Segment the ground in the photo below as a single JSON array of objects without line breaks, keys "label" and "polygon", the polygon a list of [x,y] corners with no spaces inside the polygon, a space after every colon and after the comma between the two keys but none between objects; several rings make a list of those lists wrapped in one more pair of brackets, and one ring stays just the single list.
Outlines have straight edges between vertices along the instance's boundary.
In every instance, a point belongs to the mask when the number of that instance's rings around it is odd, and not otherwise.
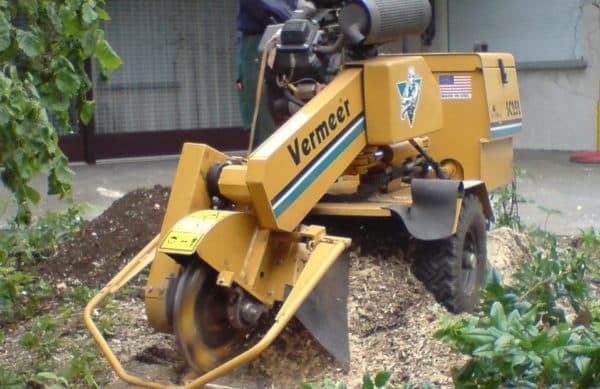
[{"label": "ground", "polygon": [[[463,358],[432,337],[441,316],[449,315],[413,275],[410,262],[396,245],[389,231],[367,230],[358,225],[350,253],[350,278],[349,317],[351,364],[348,370],[342,370],[297,321],[292,321],[277,340],[255,361],[241,368],[219,381],[222,386],[238,388],[288,388],[304,382],[322,382],[325,377],[347,383],[352,387],[359,385],[365,371],[376,372],[386,370],[393,373],[393,383],[429,381],[437,387],[451,387],[451,368],[464,362]],[[51,281],[56,301],[46,310],[51,313],[72,287],[99,289],[158,233],[167,203],[169,188],[156,186],[152,188],[132,191],[116,201],[102,214],[88,223],[36,269],[41,278]],[[143,299],[144,280],[143,275],[94,316],[102,324],[102,330],[127,370],[150,380],[180,382],[188,373],[172,335],[158,333],[149,328],[146,321]],[[497,230],[490,233],[489,254],[491,261],[507,274],[511,272],[515,259],[526,252],[526,244],[516,235],[508,230]],[[25,362],[29,358],[17,344],[24,328],[8,329],[3,354],[13,356],[15,364]],[[79,320],[71,319],[65,325],[64,338],[91,348],[95,346]],[[118,379],[104,361],[95,379],[101,387],[120,388],[129,387]],[[66,347],[63,353],[56,352],[55,357],[67,361],[70,357]],[[80,301],[77,309],[82,309],[86,301]]]},{"label": "ground", "polygon": [[38,273],[47,278],[77,285],[84,285],[91,288],[98,288],[102,286],[158,233],[161,225],[170,191],[168,187],[156,186],[149,189],[139,189],[128,193],[116,201],[103,213],[98,217],[92,220],[73,237],[59,247],[57,251],[46,261],[42,262],[38,269]]}]

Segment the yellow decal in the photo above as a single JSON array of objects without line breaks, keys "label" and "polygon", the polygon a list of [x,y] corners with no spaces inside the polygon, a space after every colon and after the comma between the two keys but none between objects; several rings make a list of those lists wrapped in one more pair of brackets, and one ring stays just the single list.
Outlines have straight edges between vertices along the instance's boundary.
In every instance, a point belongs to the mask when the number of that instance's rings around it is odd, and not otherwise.
[{"label": "yellow decal", "polygon": [[160,248],[163,250],[173,250],[192,253],[191,252],[195,251],[195,247],[203,235],[204,234],[198,234],[185,232],[171,231],[167,236]]},{"label": "yellow decal", "polygon": [[163,241],[160,247],[160,251],[164,251],[168,252],[175,251],[179,253],[190,254],[194,252],[202,238],[210,229],[220,221],[232,213],[227,211],[203,210],[192,213],[176,223]]}]

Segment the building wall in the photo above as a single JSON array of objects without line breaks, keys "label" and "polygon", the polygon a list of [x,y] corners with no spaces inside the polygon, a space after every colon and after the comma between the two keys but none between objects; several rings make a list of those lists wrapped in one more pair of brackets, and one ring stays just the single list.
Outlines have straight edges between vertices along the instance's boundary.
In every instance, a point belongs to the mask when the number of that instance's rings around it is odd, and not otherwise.
[{"label": "building wall", "polygon": [[[586,64],[586,68],[540,69],[536,70],[520,68],[518,72],[522,105],[524,116],[523,131],[515,137],[515,148],[554,150],[595,150],[597,145],[597,105],[600,100],[600,0],[580,0],[578,10],[580,18],[583,46],[582,55]],[[449,50],[449,23],[448,0],[434,0],[436,15],[435,23],[436,29],[435,38],[430,46],[422,46],[419,37],[409,37],[408,51],[422,51],[443,52]]]},{"label": "building wall", "polygon": [[[234,24],[237,2],[233,0],[225,0],[218,3],[193,0],[109,0],[106,5],[114,19],[106,25],[109,40],[125,60],[124,68],[115,73],[110,85],[96,85],[97,113],[97,133],[112,133],[239,126],[239,114],[235,89],[235,54],[237,46]],[[579,0],[585,68],[533,70],[518,69],[524,121],[523,131],[515,137],[515,147],[522,148],[557,150],[595,150],[597,143],[597,104],[600,98],[600,0]],[[423,46],[419,37],[410,37],[386,46],[385,52],[400,52],[404,48],[411,52],[431,51],[442,52],[449,50],[449,2],[462,0],[435,0],[435,38],[430,46]],[[477,2],[473,5],[484,7],[484,2]]]},{"label": "building wall", "polygon": [[587,64],[586,69],[532,70],[519,70],[519,78],[522,104],[524,115],[524,124],[523,131],[516,138],[515,146],[519,148],[555,150],[595,150],[597,145],[597,104],[600,99],[600,1],[582,0],[581,6],[584,40],[584,59]]},{"label": "building wall", "polygon": [[[577,23],[581,23],[582,28],[563,32],[567,34],[573,34],[573,40],[583,41],[582,55],[586,66],[557,68],[548,62],[546,69],[536,69],[520,67],[518,71],[523,113],[523,131],[515,137],[515,147],[520,148],[550,150],[595,150],[597,145],[597,105],[600,100],[600,0],[579,0],[575,10]],[[430,47],[423,48],[424,51],[446,51],[450,48],[448,28],[452,23],[457,24],[456,20],[449,20],[448,0],[435,0],[436,10],[436,38]],[[478,11],[485,12],[485,2],[478,2],[471,6],[483,7]],[[523,42],[515,42],[515,48],[523,49]],[[472,47],[472,42],[464,42],[463,47]],[[532,3],[523,3],[523,7],[536,6]],[[524,42],[532,37],[524,37]]]}]

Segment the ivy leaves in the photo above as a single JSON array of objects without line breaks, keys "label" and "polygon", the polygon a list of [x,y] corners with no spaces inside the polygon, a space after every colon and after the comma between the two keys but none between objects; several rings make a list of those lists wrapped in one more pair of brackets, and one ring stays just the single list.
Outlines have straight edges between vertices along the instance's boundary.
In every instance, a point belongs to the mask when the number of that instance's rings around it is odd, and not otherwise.
[{"label": "ivy leaves", "polygon": [[18,207],[16,218],[17,223],[29,223],[31,218],[29,203],[39,201],[39,194],[27,183],[41,172],[48,175],[48,194],[66,195],[70,192],[71,173],[67,159],[58,147],[58,135],[72,133],[79,123],[87,124],[91,120],[95,107],[95,102],[86,98],[92,83],[85,71],[85,65],[88,60],[96,59],[101,75],[105,78],[122,65],[122,61],[105,38],[101,23],[110,20],[109,16],[102,7],[104,0],[0,0],[0,167],[4,168],[1,180],[14,194]]}]

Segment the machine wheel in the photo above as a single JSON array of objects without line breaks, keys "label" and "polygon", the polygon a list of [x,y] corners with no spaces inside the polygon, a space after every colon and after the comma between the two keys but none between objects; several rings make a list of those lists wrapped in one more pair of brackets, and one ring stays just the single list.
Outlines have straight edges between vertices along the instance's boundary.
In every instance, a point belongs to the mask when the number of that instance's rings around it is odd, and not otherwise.
[{"label": "machine wheel", "polygon": [[427,242],[421,241],[417,246],[414,271],[416,275],[436,297],[437,301],[444,305],[451,312],[460,312],[473,310],[479,302],[478,289],[483,286],[487,269],[487,238],[486,223],[481,204],[477,197],[473,195],[467,195],[463,201],[456,233],[447,239]]},{"label": "machine wheel", "polygon": [[229,298],[228,288],[221,287],[216,284],[216,273],[206,265],[195,261],[185,267],[179,277],[175,291],[173,307],[173,327],[177,342],[189,366],[197,372],[205,372],[234,356],[239,350],[243,343],[244,337],[247,331],[235,328],[231,325],[227,315],[227,310]]}]

